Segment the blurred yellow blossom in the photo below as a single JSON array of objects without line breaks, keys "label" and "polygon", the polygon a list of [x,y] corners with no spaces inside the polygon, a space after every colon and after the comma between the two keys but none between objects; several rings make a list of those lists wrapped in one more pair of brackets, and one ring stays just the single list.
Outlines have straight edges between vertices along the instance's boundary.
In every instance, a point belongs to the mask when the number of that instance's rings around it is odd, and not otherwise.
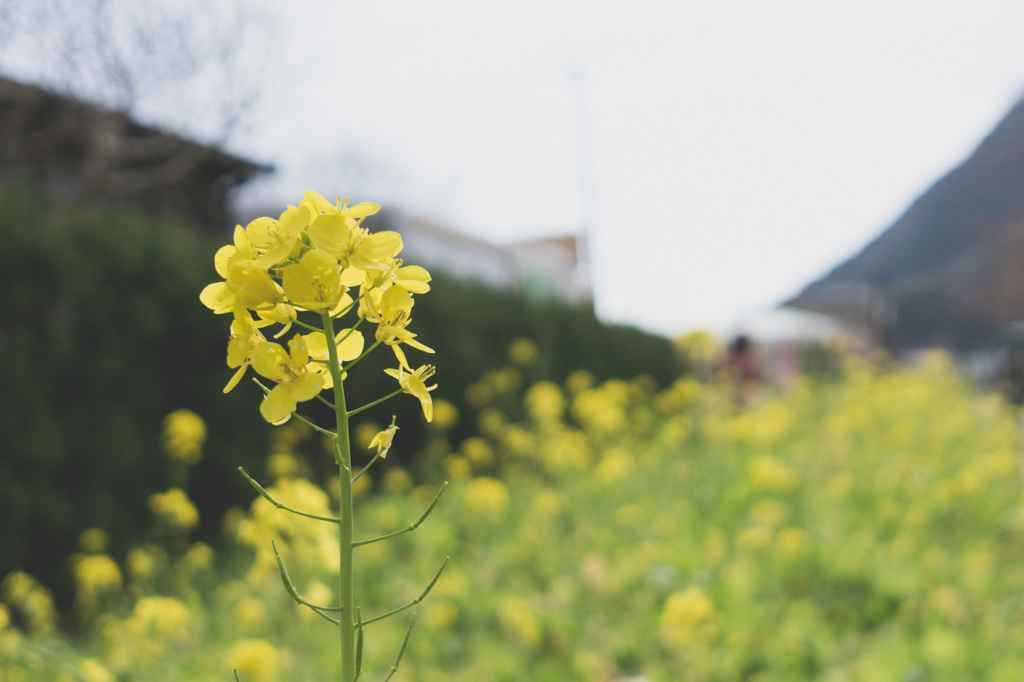
[{"label": "blurred yellow blossom", "polygon": [[[304,598],[313,603],[323,605],[335,603],[334,593],[328,586],[319,580],[313,579],[302,592]],[[300,618],[311,620],[318,617],[312,610],[304,609],[300,611]]]},{"label": "blurred yellow blossom", "polygon": [[482,438],[473,436],[463,440],[459,447],[460,452],[476,467],[487,467],[493,465],[495,461],[494,453],[487,441]]},{"label": "blurred yellow blossom", "polygon": [[363,421],[355,425],[351,430],[353,442],[356,447],[360,449],[370,449],[372,441],[382,429],[380,425],[372,421]]},{"label": "blurred yellow blossom", "polygon": [[191,641],[195,632],[191,613],[184,603],[172,597],[146,596],[139,599],[126,619],[119,620],[110,614],[104,614],[100,619],[102,635],[110,647],[110,652],[104,662],[115,672],[121,674],[144,667],[151,667],[168,655],[170,651]]},{"label": "blurred yellow blossom", "polygon": [[443,463],[445,471],[449,478],[456,479],[464,479],[472,476],[472,466],[467,458],[457,455],[452,455],[444,458]]},{"label": "blurred yellow blossom", "polygon": [[280,478],[289,478],[294,477],[300,474],[302,469],[300,462],[293,454],[286,452],[277,452],[269,455],[267,459],[266,467],[269,478],[273,480]]},{"label": "blurred yellow blossom", "polygon": [[459,410],[452,402],[442,399],[432,401],[434,402],[434,419],[431,425],[438,430],[448,430],[456,426],[459,420]]},{"label": "blurred yellow blossom", "polygon": [[413,484],[412,478],[408,472],[403,468],[398,466],[394,466],[388,468],[385,472],[382,481],[382,486],[385,491],[396,494],[404,493],[411,489]]},{"label": "blurred yellow blossom", "polygon": [[238,671],[242,678],[259,682],[269,682],[278,679],[283,662],[280,652],[267,639],[252,639],[235,642],[229,649],[226,655],[226,665]]},{"label": "blurred yellow blossom", "polygon": [[53,630],[57,622],[57,613],[50,593],[27,573],[18,571],[6,576],[0,585],[0,592],[5,602],[15,610],[24,625],[24,629],[31,633],[47,633]]},{"label": "blurred yellow blossom", "polygon": [[518,337],[509,344],[508,351],[509,360],[513,363],[521,367],[528,367],[533,365],[536,361],[539,355],[539,348],[534,340],[524,337]]},{"label": "blurred yellow blossom", "polygon": [[256,631],[263,626],[267,618],[267,610],[265,602],[261,597],[251,596],[245,596],[236,603],[232,612],[232,619],[243,631],[251,633]]},{"label": "blurred yellow blossom", "polygon": [[700,639],[713,634],[712,625],[716,616],[715,606],[709,597],[698,586],[690,586],[684,590],[671,594],[665,603],[658,621],[660,634],[667,643],[673,646],[686,646]]},{"label": "blurred yellow blossom", "polygon": [[764,499],[756,502],[752,507],[750,513],[750,518],[754,523],[774,527],[782,523],[786,518],[788,514],[788,506],[778,500],[770,499]]},{"label": "blurred yellow blossom", "polygon": [[432,599],[427,604],[424,610],[424,617],[427,627],[435,631],[445,631],[450,629],[454,624],[458,618],[459,612],[458,608],[449,599]]},{"label": "blurred yellow blossom", "polygon": [[178,409],[168,414],[164,420],[162,441],[165,451],[172,459],[176,459],[190,465],[197,463],[200,459],[202,454],[202,448],[207,436],[206,424],[199,415],[189,409]]},{"label": "blurred yellow blossom", "polygon": [[116,682],[116,677],[99,661],[93,658],[87,658],[80,661],[79,666],[81,674],[87,682]]},{"label": "blurred yellow blossom", "polygon": [[565,387],[571,393],[576,393],[593,387],[596,383],[595,377],[587,370],[579,369],[571,372],[567,377],[565,381]]},{"label": "blurred yellow blossom", "polygon": [[598,434],[609,434],[623,431],[626,427],[628,420],[627,410],[630,400],[628,384],[620,380],[610,380],[597,387],[578,391],[572,401],[571,412],[584,426]]},{"label": "blurred yellow blossom", "polygon": [[189,571],[196,571],[211,567],[214,559],[214,549],[209,545],[202,542],[196,542],[191,544],[180,560],[182,567]]},{"label": "blurred yellow blossom", "polygon": [[755,487],[768,491],[789,492],[796,488],[798,484],[798,478],[791,468],[776,457],[765,455],[760,455],[751,459],[747,467],[748,476]]},{"label": "blurred yellow blossom", "polygon": [[772,538],[772,530],[764,526],[754,526],[740,531],[736,537],[736,545],[744,549],[754,551],[765,549],[770,545]]},{"label": "blurred yellow blossom", "polygon": [[508,424],[505,415],[498,409],[491,407],[487,407],[480,411],[477,420],[477,425],[481,434],[494,437],[500,437]]},{"label": "blurred yellow blossom", "polygon": [[95,605],[99,596],[120,589],[122,582],[121,568],[106,554],[90,554],[88,555],[75,555],[72,559],[72,570],[76,585],[76,600],[85,607],[91,607]]},{"label": "blurred yellow blossom", "polygon": [[543,633],[533,607],[530,602],[520,596],[505,596],[499,601],[498,610],[499,622],[504,629],[517,637],[519,641],[529,648],[533,649],[540,645]]},{"label": "blurred yellow blossom", "polygon": [[803,529],[795,528],[785,528],[779,532],[776,540],[779,550],[784,556],[792,558],[802,555],[806,552],[809,546],[809,541],[808,534]]},{"label": "blurred yellow blossom", "polygon": [[22,633],[11,623],[11,614],[9,608],[0,602],[0,660],[13,660],[13,656],[14,652],[22,647]]},{"label": "blurred yellow blossom", "polygon": [[613,483],[621,479],[628,474],[631,469],[633,463],[633,459],[629,452],[622,448],[610,448],[603,453],[595,471],[595,475],[599,481],[606,483]]},{"label": "blurred yellow blossom", "polygon": [[504,516],[509,504],[509,493],[506,485],[497,479],[486,477],[473,478],[469,483],[466,494],[466,512],[473,518],[480,518],[492,521],[498,521]]},{"label": "blurred yellow blossom", "polygon": [[573,429],[557,428],[540,445],[540,456],[546,467],[554,473],[564,473],[570,471],[581,471],[586,469],[591,465],[593,454],[589,439],[582,433]]},{"label": "blurred yellow blossom", "polygon": [[[357,499],[368,495],[372,489],[373,485],[373,476],[368,473],[362,473],[359,478],[353,482],[353,495]],[[337,479],[332,477],[333,485],[328,486],[332,491],[337,489]]]},{"label": "blurred yellow blossom", "polygon": [[149,498],[149,507],[154,514],[174,528],[189,530],[195,527],[199,521],[198,511],[189,499],[185,492],[175,487],[165,492],[152,494]]},{"label": "blurred yellow blossom", "polygon": [[154,577],[157,572],[166,561],[166,554],[163,549],[150,545],[144,545],[131,549],[126,556],[125,564],[128,575],[135,580],[148,580]]},{"label": "blurred yellow blossom", "polygon": [[530,416],[539,423],[549,423],[561,419],[565,409],[566,403],[559,386],[551,382],[542,381],[534,384],[528,389],[524,397],[524,404]]},{"label": "blurred yellow blossom", "polygon": [[99,553],[105,551],[109,543],[109,537],[105,531],[99,528],[89,528],[81,533],[79,537],[79,547],[84,551],[88,553]]}]

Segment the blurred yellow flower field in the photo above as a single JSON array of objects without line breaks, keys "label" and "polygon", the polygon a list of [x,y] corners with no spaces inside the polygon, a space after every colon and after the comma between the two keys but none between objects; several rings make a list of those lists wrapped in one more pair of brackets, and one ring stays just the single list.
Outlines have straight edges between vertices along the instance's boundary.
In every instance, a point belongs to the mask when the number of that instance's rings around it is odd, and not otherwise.
[{"label": "blurred yellow flower field", "polygon": [[[456,445],[438,437],[414,463],[387,462],[378,489],[361,498],[359,527],[387,534],[416,520],[445,477],[452,482],[429,522],[393,542],[357,546],[363,620],[412,600],[436,572],[439,553],[453,556],[439,582],[417,610],[415,631],[395,680],[611,682],[619,679],[737,681],[1024,680],[1024,507],[1017,413],[997,396],[972,389],[943,354],[931,354],[912,370],[849,357],[840,376],[818,380],[804,377],[782,394],[762,394],[740,411],[727,388],[686,378],[659,392],[648,378],[600,383],[576,373],[563,383],[523,384],[516,368],[495,373],[471,387],[465,408],[437,399],[436,421],[470,420],[479,433]],[[22,572],[5,577],[0,593],[0,680],[229,680],[234,666],[243,680],[327,680],[338,656],[332,631],[282,591],[270,539],[274,538],[299,592],[321,603],[332,600],[337,548],[316,521],[289,515],[259,497],[224,520],[228,542],[211,557],[209,547],[190,544],[140,547],[123,557],[108,557],[93,532],[75,561],[83,633],[71,640],[56,635],[54,609],[44,589]],[[282,502],[329,515],[337,501],[308,478],[301,446],[316,440],[298,424],[268,447],[271,495]],[[368,625],[366,668],[387,669],[404,635],[406,623],[384,621]],[[189,528],[186,502],[175,491],[152,511],[183,533]],[[510,354],[514,363],[528,365],[532,349],[521,340]],[[362,447],[382,429],[368,425]]]}]

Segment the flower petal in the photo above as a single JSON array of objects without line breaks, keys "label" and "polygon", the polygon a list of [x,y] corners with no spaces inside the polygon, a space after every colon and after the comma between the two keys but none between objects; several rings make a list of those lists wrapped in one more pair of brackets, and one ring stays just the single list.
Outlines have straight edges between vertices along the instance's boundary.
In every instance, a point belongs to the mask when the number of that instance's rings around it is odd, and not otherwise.
[{"label": "flower petal", "polygon": [[273,424],[285,423],[296,408],[296,402],[288,384],[280,384],[268,394],[260,405],[260,412],[265,420]]}]

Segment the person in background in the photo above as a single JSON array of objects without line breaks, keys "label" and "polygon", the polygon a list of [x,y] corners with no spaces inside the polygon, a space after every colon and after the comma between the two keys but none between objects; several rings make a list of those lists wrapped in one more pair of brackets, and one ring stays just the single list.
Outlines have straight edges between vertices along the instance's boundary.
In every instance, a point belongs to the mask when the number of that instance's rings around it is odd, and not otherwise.
[{"label": "person in background", "polygon": [[743,334],[739,334],[729,343],[725,358],[720,368],[719,373],[724,381],[732,385],[734,402],[739,407],[743,407],[748,404],[754,392],[762,381],[762,373],[761,366],[749,337]]}]

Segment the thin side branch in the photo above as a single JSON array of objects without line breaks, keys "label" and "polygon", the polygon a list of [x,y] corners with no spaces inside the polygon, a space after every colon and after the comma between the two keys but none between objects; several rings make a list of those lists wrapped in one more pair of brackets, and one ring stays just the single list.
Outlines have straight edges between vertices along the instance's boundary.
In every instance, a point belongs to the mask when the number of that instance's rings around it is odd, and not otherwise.
[{"label": "thin side branch", "polygon": [[242,466],[237,468],[246,479],[260,494],[265,499],[277,508],[305,517],[337,524],[340,520],[336,517],[328,517],[305,512],[295,509],[283,504],[275,498],[248,474]]},{"label": "thin side branch", "polygon": [[359,541],[355,541],[352,543],[354,547],[370,544],[395,537],[416,530],[424,521],[434,509],[441,495],[448,484],[446,480],[440,488],[431,502],[417,520],[411,523],[407,527],[391,533],[373,538]]},{"label": "thin side branch", "polygon": [[276,543],[272,539],[272,545],[279,568],[282,579],[286,589],[295,601],[301,605],[305,605],[322,617],[336,625],[340,625],[340,621],[327,615],[325,612],[338,612],[344,610],[339,607],[329,607],[317,605],[308,601],[299,594],[293,584],[282,557],[276,547]]},{"label": "thin side branch", "polygon": [[385,613],[366,620],[362,622],[362,626],[387,618],[400,612],[419,604],[426,597],[438,580],[450,557],[446,556],[444,562],[426,588],[419,596],[408,603],[402,606]]},{"label": "thin side branch", "polygon": [[379,404],[388,400],[393,397],[402,393],[404,389],[399,389],[387,395],[372,402],[347,412],[347,416],[350,417],[356,414]]}]

